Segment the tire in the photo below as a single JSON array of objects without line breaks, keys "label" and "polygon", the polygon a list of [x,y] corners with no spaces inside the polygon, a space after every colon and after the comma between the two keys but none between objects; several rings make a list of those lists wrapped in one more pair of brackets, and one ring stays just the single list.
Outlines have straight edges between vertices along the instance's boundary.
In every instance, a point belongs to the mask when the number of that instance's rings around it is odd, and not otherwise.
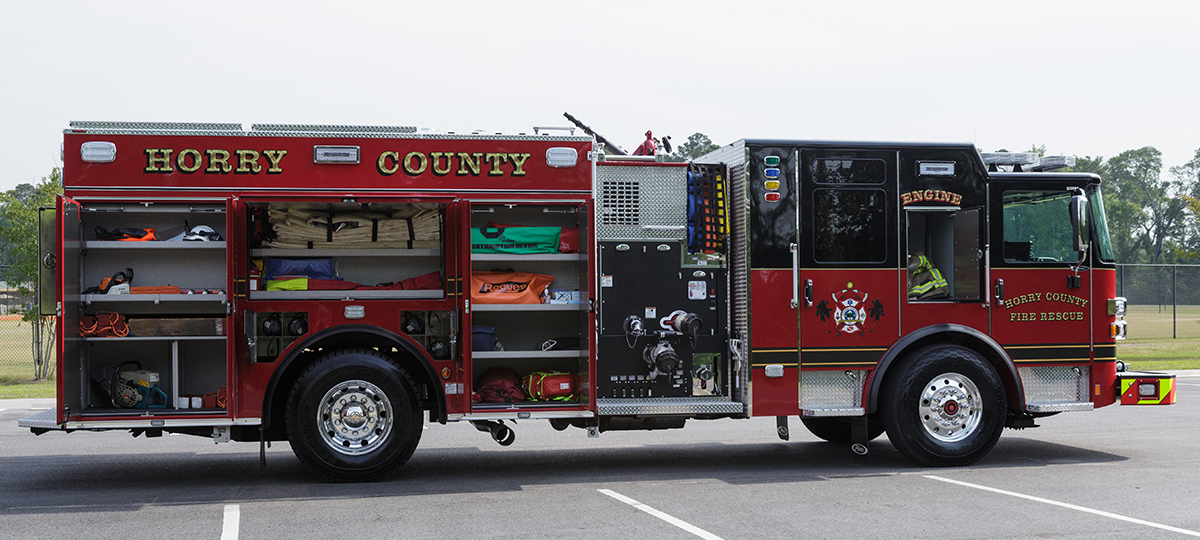
[{"label": "tire", "polygon": [[[802,423],[812,434],[828,442],[840,444],[851,444],[851,419],[847,417],[801,417]],[[868,421],[867,429],[868,441],[877,438],[884,433],[885,429],[884,425],[878,421]]]},{"label": "tire", "polygon": [[960,346],[938,345],[919,350],[910,355],[889,380],[881,396],[879,411],[891,443],[906,457],[924,466],[959,466],[971,464],[986,455],[999,439],[1004,426],[1007,404],[1002,382],[993,367],[975,352]]},{"label": "tire", "polygon": [[423,427],[413,379],[389,358],[374,350],[348,349],[327,354],[305,369],[291,390],[287,406],[286,431],[293,450],[299,459],[319,477],[332,482],[356,482],[382,479],[399,469],[413,453],[419,441]]}]

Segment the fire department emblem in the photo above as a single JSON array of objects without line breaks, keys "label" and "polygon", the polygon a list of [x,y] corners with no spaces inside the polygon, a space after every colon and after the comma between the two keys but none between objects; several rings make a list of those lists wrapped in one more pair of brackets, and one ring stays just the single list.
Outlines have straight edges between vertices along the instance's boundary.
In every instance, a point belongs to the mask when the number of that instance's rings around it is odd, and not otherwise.
[{"label": "fire department emblem", "polygon": [[[847,283],[847,287],[839,292],[831,294],[833,305],[832,309],[827,301],[823,300],[818,304],[816,314],[825,324],[827,331],[839,335],[856,333],[864,336],[866,332],[873,332],[875,325],[884,315],[883,305],[879,300],[875,300],[868,306],[869,293],[865,293],[854,288],[852,283]],[[865,329],[868,317],[873,320],[870,330]],[[832,319],[835,324],[834,329],[830,329],[828,319]]]}]

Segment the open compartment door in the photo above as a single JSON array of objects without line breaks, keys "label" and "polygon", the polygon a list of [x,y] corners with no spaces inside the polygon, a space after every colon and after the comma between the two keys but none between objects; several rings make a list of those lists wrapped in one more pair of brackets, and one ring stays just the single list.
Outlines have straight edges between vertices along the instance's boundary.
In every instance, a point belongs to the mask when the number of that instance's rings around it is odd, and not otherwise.
[{"label": "open compartment door", "polygon": [[81,339],[79,335],[81,291],[81,264],[82,228],[79,203],[66,197],[59,197],[57,205],[58,234],[55,281],[57,285],[58,297],[56,301],[61,308],[56,335],[57,339],[58,407],[57,423],[61,423],[81,411],[84,394],[87,390],[83,368]]}]

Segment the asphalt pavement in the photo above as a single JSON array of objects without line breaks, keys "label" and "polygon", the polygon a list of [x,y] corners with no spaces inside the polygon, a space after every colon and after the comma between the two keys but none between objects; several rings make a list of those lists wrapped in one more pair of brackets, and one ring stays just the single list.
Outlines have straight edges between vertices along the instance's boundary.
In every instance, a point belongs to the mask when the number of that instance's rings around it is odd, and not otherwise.
[{"label": "asphalt pavement", "polygon": [[317,482],[283,443],[267,450],[267,468],[259,468],[257,443],[216,444],[202,438],[174,434],[147,440],[121,432],[32,434],[16,427],[16,419],[53,404],[53,400],[0,400],[0,538],[308,538],[347,535],[392,538],[581,538],[646,536],[658,538],[1131,538],[1200,538],[1200,372],[1178,372],[1178,405],[1163,407],[1108,407],[1088,413],[1067,413],[1041,420],[1037,429],[1007,430],[991,454],[970,467],[939,469],[917,467],[899,455],[884,436],[872,443],[869,458],[855,457],[847,447],[818,441],[793,418],[790,442],[777,439],[774,419],[690,421],[684,430],[605,433],[591,440],[578,428],[557,433],[545,421],[520,421],[515,444],[503,448],[468,424],[428,425],[415,455],[400,474],[384,482],[344,485]]}]

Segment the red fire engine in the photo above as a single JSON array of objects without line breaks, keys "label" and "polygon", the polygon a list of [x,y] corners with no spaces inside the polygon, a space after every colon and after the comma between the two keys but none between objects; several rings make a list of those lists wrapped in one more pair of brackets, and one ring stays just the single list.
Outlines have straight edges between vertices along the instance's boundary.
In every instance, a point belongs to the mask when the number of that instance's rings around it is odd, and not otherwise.
[{"label": "red fire engine", "polygon": [[504,445],[513,443],[515,419],[548,419],[555,428],[583,427],[591,437],[610,430],[678,428],[690,420],[774,416],[783,439],[795,415],[816,435],[866,454],[869,441],[885,432],[901,453],[925,465],[965,465],[985,456],[1005,428],[1031,428],[1038,417],[1120,403],[1173,404],[1172,376],[1119,370],[1114,343],[1125,336],[1124,299],[1118,298],[1098,176],[1041,172],[1046,163],[1021,162],[1009,156],[981,156],[970,144],[909,144],[745,139],[689,163],[660,163],[653,156],[605,157],[592,136],[435,133],[402,127],[77,122],[64,136],[64,196],[43,214],[43,313],[59,317],[57,407],[19,421],[34,432],[123,429],[151,437],[169,432],[240,441],[288,440],[297,456],[322,478],[343,482],[379,478],[401,467],[417,447],[425,414],[433,423],[468,421]]}]

